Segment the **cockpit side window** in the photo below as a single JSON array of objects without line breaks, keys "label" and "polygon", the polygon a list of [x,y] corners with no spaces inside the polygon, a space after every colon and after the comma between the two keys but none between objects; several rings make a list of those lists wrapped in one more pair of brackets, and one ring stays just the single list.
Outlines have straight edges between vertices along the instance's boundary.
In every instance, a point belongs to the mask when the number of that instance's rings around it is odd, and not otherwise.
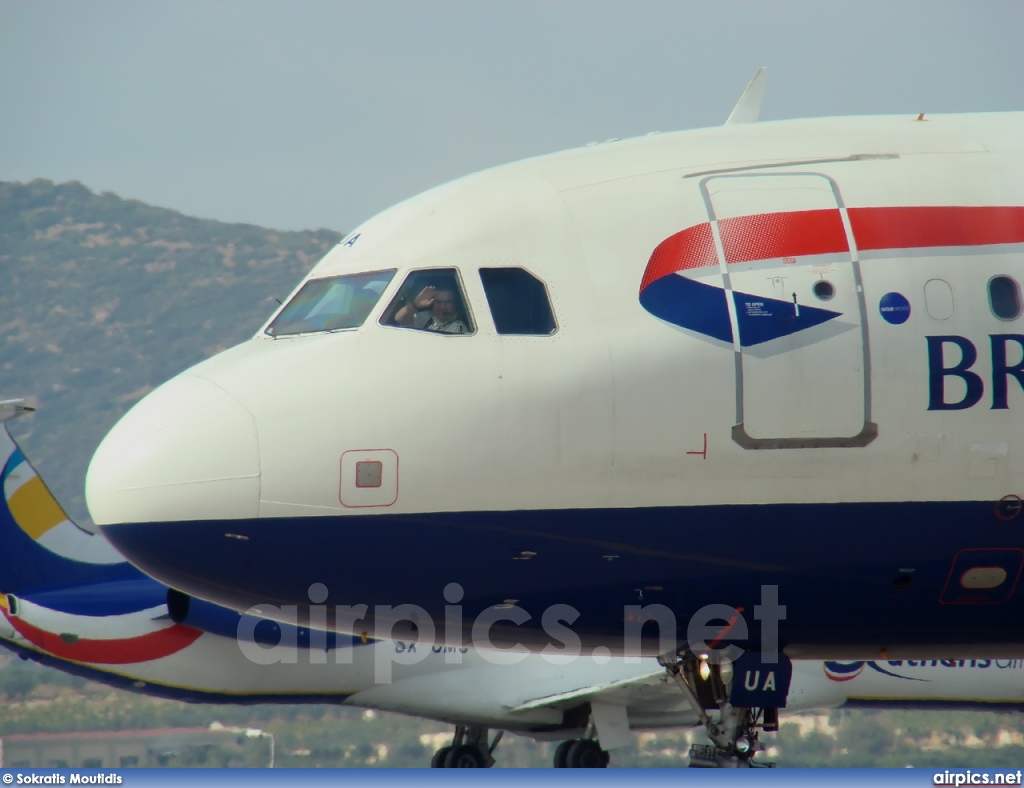
[{"label": "cockpit side window", "polygon": [[474,328],[456,269],[431,269],[412,272],[403,284],[395,298],[384,312],[381,321],[382,325],[416,329],[447,335],[473,334]]},{"label": "cockpit side window", "polygon": [[556,324],[545,284],[523,268],[480,268],[480,275],[493,319],[498,334],[527,335],[552,335],[556,329]]},{"label": "cockpit side window", "polygon": [[273,337],[357,328],[362,324],[379,300],[382,293],[395,274],[395,269],[308,280],[266,329],[265,333]]}]

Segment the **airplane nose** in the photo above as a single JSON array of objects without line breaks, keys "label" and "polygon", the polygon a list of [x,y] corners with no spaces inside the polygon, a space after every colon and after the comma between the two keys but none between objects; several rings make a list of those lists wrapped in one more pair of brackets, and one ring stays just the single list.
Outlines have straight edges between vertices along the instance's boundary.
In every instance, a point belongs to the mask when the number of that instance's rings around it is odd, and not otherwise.
[{"label": "airplane nose", "polygon": [[258,516],[260,491],[260,467],[258,437],[253,415],[225,391],[207,379],[186,373],[177,377],[147,395],[115,425],[94,454],[86,478],[86,500],[91,516],[98,525],[115,523],[248,518]]}]

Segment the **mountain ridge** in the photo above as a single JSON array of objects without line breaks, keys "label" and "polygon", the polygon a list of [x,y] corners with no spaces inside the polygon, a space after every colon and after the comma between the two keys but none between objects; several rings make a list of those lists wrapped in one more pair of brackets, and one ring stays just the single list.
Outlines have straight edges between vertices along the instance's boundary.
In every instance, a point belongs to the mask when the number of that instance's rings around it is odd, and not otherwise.
[{"label": "mountain ridge", "polygon": [[97,194],[75,180],[59,184],[41,178],[28,182],[0,182],[0,387],[0,399],[23,397],[39,411],[10,423],[10,429],[73,520],[88,523],[83,486],[89,459],[102,437],[127,409],[152,388],[192,365],[251,336],[310,269],[343,235],[332,230],[284,231],[198,218],[105,192]]}]

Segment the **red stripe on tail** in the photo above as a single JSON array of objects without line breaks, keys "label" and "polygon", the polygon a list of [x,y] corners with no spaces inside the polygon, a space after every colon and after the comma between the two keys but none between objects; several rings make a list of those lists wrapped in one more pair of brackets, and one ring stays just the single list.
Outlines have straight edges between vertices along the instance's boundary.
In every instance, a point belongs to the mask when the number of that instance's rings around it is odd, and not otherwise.
[{"label": "red stripe on tail", "polygon": [[189,646],[203,634],[202,630],[180,624],[176,624],[161,630],[136,637],[119,639],[79,639],[69,642],[57,634],[40,629],[18,617],[9,615],[4,611],[0,611],[16,630],[32,643],[46,652],[60,658],[82,663],[101,664],[127,664],[151,661],[171,655]]}]

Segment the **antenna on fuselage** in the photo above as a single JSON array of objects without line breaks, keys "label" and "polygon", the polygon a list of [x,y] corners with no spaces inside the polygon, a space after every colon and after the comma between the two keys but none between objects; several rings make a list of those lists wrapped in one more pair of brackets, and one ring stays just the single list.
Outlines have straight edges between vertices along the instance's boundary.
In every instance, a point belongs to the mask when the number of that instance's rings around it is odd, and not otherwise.
[{"label": "antenna on fuselage", "polygon": [[764,93],[767,71],[766,67],[762,67],[757,70],[727,119],[724,125],[728,125],[740,123],[752,123],[758,121],[761,104]]}]

